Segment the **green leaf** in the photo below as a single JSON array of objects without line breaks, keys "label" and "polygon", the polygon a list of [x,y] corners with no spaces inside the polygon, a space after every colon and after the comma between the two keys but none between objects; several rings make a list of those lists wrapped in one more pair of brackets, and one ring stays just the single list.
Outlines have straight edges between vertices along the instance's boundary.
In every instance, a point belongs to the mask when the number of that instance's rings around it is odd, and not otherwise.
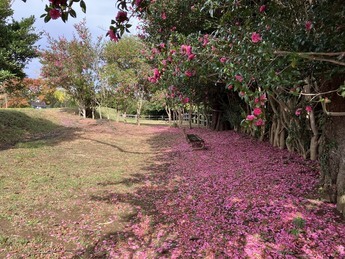
[{"label": "green leaf", "polygon": [[68,13],[64,12],[63,12],[61,16],[63,22],[69,21],[68,20]]},{"label": "green leaf", "polygon": [[82,0],[81,0],[80,5],[81,8],[84,13],[86,13],[86,5],[84,1]]},{"label": "green leaf", "polygon": [[47,14],[44,19],[45,24],[46,23],[50,21],[51,19],[50,15],[48,14]]},{"label": "green leaf", "polygon": [[74,11],[76,10],[70,9],[69,14],[72,16],[70,17],[76,18],[77,16],[76,12]]}]

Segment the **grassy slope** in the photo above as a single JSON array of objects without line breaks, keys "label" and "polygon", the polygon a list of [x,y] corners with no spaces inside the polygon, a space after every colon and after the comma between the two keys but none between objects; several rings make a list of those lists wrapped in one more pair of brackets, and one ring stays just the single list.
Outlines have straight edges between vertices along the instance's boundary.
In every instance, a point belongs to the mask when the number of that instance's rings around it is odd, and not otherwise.
[{"label": "grassy slope", "polygon": [[12,259],[22,253],[24,257],[45,258],[49,255],[53,258],[70,257],[94,245],[95,240],[101,240],[103,235],[120,232],[137,208],[126,201],[115,206],[110,202],[125,193],[132,193],[145,182],[140,180],[150,176],[161,163],[156,157],[160,155],[161,146],[168,147],[171,142],[164,137],[159,140],[161,144],[153,147],[153,139],[158,135],[154,128],[112,123],[79,118],[55,109],[39,110],[26,109],[22,110],[0,110],[1,140],[3,149],[0,154],[0,259],[8,254]]}]

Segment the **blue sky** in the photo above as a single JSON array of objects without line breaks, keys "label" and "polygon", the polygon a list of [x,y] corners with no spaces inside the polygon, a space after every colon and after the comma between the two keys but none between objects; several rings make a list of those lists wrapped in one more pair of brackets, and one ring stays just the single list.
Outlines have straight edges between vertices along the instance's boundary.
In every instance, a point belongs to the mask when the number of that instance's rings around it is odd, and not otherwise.
[{"label": "blue sky", "polygon": [[[116,0],[101,0],[97,1],[93,0],[85,0],[87,7],[86,15],[82,12],[78,4],[80,3],[74,3],[77,14],[77,18],[69,18],[68,22],[63,23],[61,19],[56,20],[52,20],[48,23],[44,23],[43,19],[39,17],[44,13],[45,5],[49,3],[49,0],[29,0],[25,3],[21,0],[14,0],[12,7],[14,11],[13,19],[18,20],[34,15],[36,19],[34,26],[37,32],[44,31],[48,32],[53,38],[58,38],[59,36],[63,36],[69,39],[73,36],[74,30],[73,25],[79,22],[84,18],[86,18],[87,25],[94,37],[95,38],[101,35],[105,35],[109,27],[111,19],[115,18],[117,11],[115,6]],[[26,74],[31,78],[35,78],[39,77],[40,64],[37,58],[31,62],[30,62],[25,70]],[[47,45],[44,35],[41,40],[37,44],[39,47],[44,49]],[[135,28],[136,26],[133,22],[133,32],[136,33]]]}]

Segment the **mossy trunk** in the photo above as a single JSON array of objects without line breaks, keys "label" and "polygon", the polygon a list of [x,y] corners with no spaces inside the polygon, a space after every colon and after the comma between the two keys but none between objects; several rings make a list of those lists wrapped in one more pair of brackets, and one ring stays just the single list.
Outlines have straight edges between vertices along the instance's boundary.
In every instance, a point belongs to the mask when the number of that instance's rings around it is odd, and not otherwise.
[{"label": "mossy trunk", "polygon": [[345,217],[345,99],[337,94],[328,97],[333,101],[327,106],[329,116],[327,118],[323,131],[319,158],[321,166],[321,182],[326,192],[328,192],[330,201],[337,204],[337,208]]},{"label": "mossy trunk", "polygon": [[321,179],[325,192],[327,192],[329,196],[329,200],[334,203],[337,203],[338,210],[342,212],[345,217],[345,136],[344,132],[345,126],[345,117],[329,117],[325,126],[323,134],[323,138],[322,145],[320,149],[321,178]]}]

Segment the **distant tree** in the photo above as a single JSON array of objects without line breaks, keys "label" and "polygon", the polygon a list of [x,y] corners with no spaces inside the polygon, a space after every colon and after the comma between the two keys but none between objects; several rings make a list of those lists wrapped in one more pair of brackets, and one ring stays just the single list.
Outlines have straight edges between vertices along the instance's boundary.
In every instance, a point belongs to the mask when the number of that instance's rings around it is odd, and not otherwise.
[{"label": "distant tree", "polygon": [[94,110],[96,103],[97,81],[98,65],[94,65],[99,63],[99,48],[101,48],[101,38],[97,39],[97,41],[93,42],[92,36],[84,21],[74,26],[77,32],[77,34],[69,41],[63,37],[56,40],[48,36],[48,40],[50,45],[48,49],[42,52],[41,58],[42,68],[42,76],[48,80],[51,86],[64,88],[67,92],[76,102],[79,108],[80,114],[84,117],[89,117],[94,116]]},{"label": "distant tree", "polygon": [[56,102],[54,95],[55,88],[49,87],[43,79],[37,79],[25,78],[21,80],[14,79],[5,81],[3,84],[7,89],[6,98],[5,98],[2,106],[6,107],[17,107],[17,108],[30,106],[30,103],[35,101],[44,102],[49,105]]},{"label": "distant tree", "polygon": [[114,96],[116,101],[117,111],[122,110],[125,114],[130,104],[133,100],[136,104],[137,110],[137,124],[140,124],[140,118],[143,102],[149,89],[148,88],[149,84],[147,78],[150,71],[150,67],[141,53],[144,52],[145,46],[143,42],[138,37],[124,37],[120,42],[109,42],[106,46],[104,52],[104,58],[106,62],[104,69],[104,76],[107,80],[108,84],[113,88]]},{"label": "distant tree", "polygon": [[40,37],[39,33],[35,33],[33,25],[35,20],[33,16],[23,19],[20,21],[16,21],[12,19],[13,10],[11,8],[11,1],[7,0],[1,0],[0,3],[0,68],[1,66],[0,75],[0,85],[6,80],[16,77],[23,78],[26,76],[23,70],[26,64],[33,58],[38,56],[36,49],[34,45]]}]

